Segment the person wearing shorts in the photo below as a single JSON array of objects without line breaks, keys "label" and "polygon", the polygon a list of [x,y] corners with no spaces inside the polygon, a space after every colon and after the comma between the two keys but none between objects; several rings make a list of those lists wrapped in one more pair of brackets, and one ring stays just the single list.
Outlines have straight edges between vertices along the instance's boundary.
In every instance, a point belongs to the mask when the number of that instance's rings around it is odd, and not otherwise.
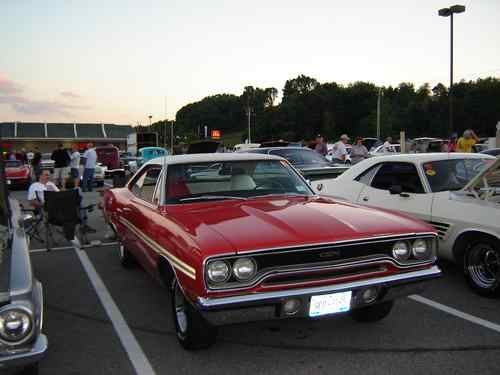
[{"label": "person wearing shorts", "polygon": [[70,156],[69,152],[64,148],[63,144],[59,144],[58,149],[54,150],[51,156],[51,159],[54,160],[54,179],[58,187],[62,187],[65,180],[68,176],[69,172]]}]

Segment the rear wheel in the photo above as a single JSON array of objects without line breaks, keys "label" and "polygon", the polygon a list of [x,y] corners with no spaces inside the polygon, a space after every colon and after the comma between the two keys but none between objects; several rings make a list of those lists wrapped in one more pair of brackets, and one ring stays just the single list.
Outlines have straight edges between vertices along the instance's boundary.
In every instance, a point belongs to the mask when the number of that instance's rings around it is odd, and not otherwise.
[{"label": "rear wheel", "polygon": [[388,301],[377,304],[353,310],[352,310],[350,314],[353,320],[360,322],[376,322],[381,320],[388,316],[392,309],[395,301]]},{"label": "rear wheel", "polygon": [[172,311],[176,334],[179,341],[185,350],[195,350],[209,347],[216,341],[216,328],[208,323],[201,315],[190,303],[186,298],[178,284],[177,280],[174,278],[171,289]]},{"label": "rear wheel", "polygon": [[490,238],[482,237],[470,242],[464,255],[464,273],[470,287],[479,294],[486,297],[496,297],[500,296],[500,241]]},{"label": "rear wheel", "polygon": [[137,263],[135,258],[125,246],[124,244],[120,243],[118,248],[119,254],[120,263],[122,267],[126,268],[130,268],[135,267]]}]

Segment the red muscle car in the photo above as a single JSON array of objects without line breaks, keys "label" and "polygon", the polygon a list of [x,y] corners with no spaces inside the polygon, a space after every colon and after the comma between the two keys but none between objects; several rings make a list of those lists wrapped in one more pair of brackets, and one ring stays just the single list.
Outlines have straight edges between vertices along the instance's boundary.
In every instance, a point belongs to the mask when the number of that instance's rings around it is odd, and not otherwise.
[{"label": "red muscle car", "polygon": [[439,277],[442,271],[436,266],[437,234],[428,224],[391,211],[370,208],[317,196],[303,177],[285,160],[275,155],[239,154],[220,154],[184,155],[155,159],[147,163],[135,174],[126,187],[105,191],[103,199],[104,216],[120,240],[120,257],[122,265],[127,267],[137,262],[158,280],[170,285],[174,321],[178,338],[184,349],[194,349],[208,346],[216,340],[216,326],[230,323],[296,317],[317,318],[337,313],[349,313],[356,321],[376,321],[388,316],[395,298],[419,292],[429,280]]},{"label": "red muscle car", "polygon": [[28,166],[23,164],[20,160],[6,160],[5,163],[5,173],[8,185],[14,187],[14,186],[19,187],[23,187],[28,188],[31,182],[30,171]]}]

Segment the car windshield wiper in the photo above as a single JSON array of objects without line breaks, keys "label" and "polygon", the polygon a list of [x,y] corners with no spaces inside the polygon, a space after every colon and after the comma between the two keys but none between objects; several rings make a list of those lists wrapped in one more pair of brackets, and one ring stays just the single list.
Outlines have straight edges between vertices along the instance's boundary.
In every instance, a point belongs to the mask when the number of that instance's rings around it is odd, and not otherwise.
[{"label": "car windshield wiper", "polygon": [[202,196],[183,198],[179,199],[180,202],[196,201],[211,200],[223,200],[227,199],[240,200],[247,200],[247,198],[243,197],[234,196],[218,195],[202,195]]},{"label": "car windshield wiper", "polygon": [[279,193],[272,193],[260,195],[252,196],[252,198],[270,197],[275,196],[308,196],[305,194],[297,193],[285,192],[281,192]]}]

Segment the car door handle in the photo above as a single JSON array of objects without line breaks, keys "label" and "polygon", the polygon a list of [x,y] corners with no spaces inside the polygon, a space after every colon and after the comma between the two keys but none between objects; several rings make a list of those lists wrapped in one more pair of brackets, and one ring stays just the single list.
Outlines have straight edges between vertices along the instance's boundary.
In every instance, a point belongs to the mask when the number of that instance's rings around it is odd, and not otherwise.
[{"label": "car door handle", "polygon": [[130,212],[133,210],[129,209],[131,208],[125,207],[123,209],[124,212]]},{"label": "car door handle", "polygon": [[367,196],[363,197],[362,200],[366,202],[369,201],[369,197]]},{"label": "car door handle", "polygon": [[399,194],[401,197],[408,198],[410,197],[410,194],[406,193],[401,193]]}]

